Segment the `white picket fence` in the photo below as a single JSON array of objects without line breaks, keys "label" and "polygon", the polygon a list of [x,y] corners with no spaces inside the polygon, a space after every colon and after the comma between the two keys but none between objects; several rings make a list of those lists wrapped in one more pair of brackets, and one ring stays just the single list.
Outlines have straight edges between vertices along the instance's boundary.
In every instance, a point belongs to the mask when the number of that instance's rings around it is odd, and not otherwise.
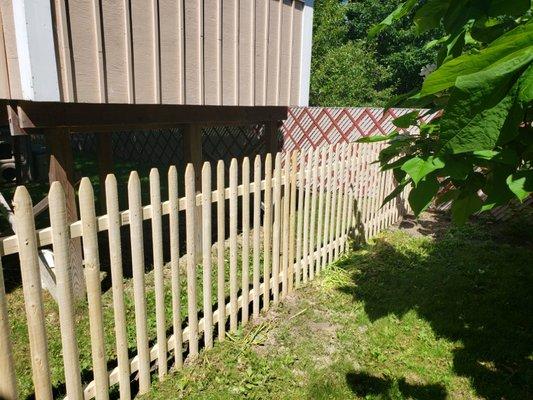
[{"label": "white picket fence", "polygon": [[[64,193],[60,183],[54,183],[49,192],[50,227],[36,230],[30,197],[25,187],[17,188],[14,200],[17,234],[0,240],[2,255],[18,253],[20,258],[34,390],[37,399],[51,399],[53,395],[41,285],[38,263],[38,248],[49,245],[53,247],[66,393],[68,399],[108,399],[111,385],[118,384],[121,399],[132,398],[131,381],[138,378],[138,394],[149,392],[152,371],[156,370],[160,380],[173,368],[182,368],[185,357],[196,358],[202,343],[207,348],[212,347],[215,334],[220,341],[226,336],[226,320],[230,333],[284,299],[287,294],[310,281],[344,252],[350,239],[367,239],[397,221],[407,207],[404,194],[381,208],[382,199],[396,186],[391,173],[380,173],[375,161],[381,145],[353,144],[322,147],[302,153],[267,155],[263,161],[258,155],[251,166],[247,157],[240,164],[233,158],[229,167],[229,186],[225,181],[225,166],[220,160],[216,166],[216,182],[212,182],[211,164],[204,163],[201,173],[201,188],[195,188],[195,172],[192,164],[186,167],[184,196],[178,192],[178,172],[173,166],[168,171],[168,201],[161,201],[159,172],[154,168],[150,174],[150,205],[142,205],[140,180],[136,171],[131,172],[128,183],[128,209],[120,212],[116,177],[109,175],[106,181],[106,215],[96,216],[93,189],[88,178],[82,180],[79,192],[80,221],[67,225]],[[81,377],[69,264],[70,238],[82,238],[90,328],[93,380],[85,383]],[[107,232],[112,284],[115,342],[116,359],[109,369],[106,357],[98,237],[98,232]],[[17,399],[17,388],[5,293],[0,263],[0,399]],[[156,337],[148,336],[143,239],[143,220],[150,220],[154,270]],[[135,321],[126,320],[123,269],[123,254],[131,250]],[[172,316],[165,315],[166,279],[171,279]],[[130,229],[131,249],[121,249],[121,228],[128,225]],[[186,224],[186,255],[180,255],[179,223]],[[134,322],[137,346],[128,349],[127,327]],[[186,290],[187,306],[186,325],[182,324],[181,290]],[[197,298],[197,274],[202,271],[202,302]],[[168,214],[169,236],[163,238],[162,219]],[[226,271],[225,254],[229,246],[229,283],[225,278]],[[164,260],[163,245],[170,243],[170,260]],[[225,226],[225,212],[229,212],[229,227]],[[180,257],[186,261],[186,268],[180,268]],[[216,235],[211,230],[216,219]],[[216,279],[211,280],[216,265]],[[229,298],[224,294],[229,284]]]}]

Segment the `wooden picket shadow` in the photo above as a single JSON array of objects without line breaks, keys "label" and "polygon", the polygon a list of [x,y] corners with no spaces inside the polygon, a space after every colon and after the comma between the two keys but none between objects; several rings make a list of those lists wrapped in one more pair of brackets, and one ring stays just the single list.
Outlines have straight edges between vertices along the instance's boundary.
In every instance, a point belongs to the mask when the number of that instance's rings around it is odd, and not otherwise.
[{"label": "wooden picket shadow", "polygon": [[[229,180],[226,185],[223,162],[216,163],[215,185],[212,185],[212,165],[206,161],[199,171],[190,163],[185,170],[185,192],[178,194],[178,172],[174,166],[168,170],[168,201],[161,201],[161,178],[158,169],[151,170],[149,178],[150,204],[142,205],[140,180],[136,171],[131,172],[128,183],[128,209],[120,212],[116,177],[110,174],[105,181],[107,215],[96,216],[93,188],[88,178],[82,178],[79,192],[80,220],[68,224],[65,195],[61,184],[53,184],[50,190],[50,228],[35,230],[30,197],[25,187],[18,187],[15,196],[15,216],[18,234],[1,240],[3,255],[19,253],[27,317],[35,396],[50,400],[53,396],[37,255],[38,248],[52,244],[56,260],[60,327],[65,375],[64,379],[67,399],[108,398],[110,386],[118,384],[120,397],[126,399],[149,391],[154,368],[162,380],[172,368],[183,368],[184,357],[195,359],[202,348],[212,348],[215,339],[224,340],[228,331],[232,333],[284,299],[288,294],[316,278],[327,265],[341,257],[351,239],[366,240],[398,220],[401,209],[408,210],[405,193],[381,208],[382,201],[395,185],[392,173],[380,173],[377,165],[373,163],[382,145],[341,144],[335,147],[328,146],[299,153],[258,156],[253,160],[230,161]],[[75,326],[71,275],[69,271],[70,240],[81,237],[83,246],[92,355],[92,380],[85,383],[80,368]],[[107,360],[104,348],[104,328],[100,264],[102,256],[97,237],[99,232],[107,233],[111,278],[116,359]],[[0,398],[15,399],[17,392],[5,294],[0,273]],[[156,337],[148,336],[144,237],[150,234],[154,276]],[[123,259],[126,252],[131,254],[133,293],[135,321],[127,321],[126,316]],[[165,310],[166,280],[170,280],[172,314],[168,325]],[[136,348],[134,352],[128,347],[127,332],[129,323],[135,326]],[[130,247],[122,248],[121,228],[129,225]],[[185,225],[185,255],[180,252],[180,223]],[[186,293],[187,315],[182,315],[181,293]],[[163,235],[162,218],[168,216],[168,238]],[[166,240],[170,246],[170,260],[165,260],[163,246]],[[143,221],[151,221],[151,231],[143,230]],[[215,217],[217,233],[212,232],[212,222]],[[138,380],[138,387],[131,386],[134,375]],[[198,285],[198,274],[201,270],[201,294]],[[226,251],[229,251],[229,266],[226,266]],[[180,259],[185,259],[185,268],[180,268]]]}]

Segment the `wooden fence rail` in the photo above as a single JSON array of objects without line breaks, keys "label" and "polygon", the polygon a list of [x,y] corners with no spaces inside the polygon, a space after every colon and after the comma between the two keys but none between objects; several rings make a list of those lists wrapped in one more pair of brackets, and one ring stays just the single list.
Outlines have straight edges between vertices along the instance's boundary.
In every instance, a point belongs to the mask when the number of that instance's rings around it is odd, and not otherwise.
[{"label": "wooden fence rail", "polygon": [[[395,186],[392,174],[379,172],[375,161],[381,145],[340,144],[306,151],[256,157],[252,165],[247,157],[240,164],[234,159],[230,162],[228,186],[224,180],[224,162],[217,162],[214,183],[210,163],[206,162],[200,172],[188,164],[184,178],[184,192],[178,189],[178,174],[175,166],[168,170],[168,201],[162,201],[160,175],[156,168],[149,175],[150,204],[142,206],[141,182],[135,170],[130,174],[127,193],[128,209],[120,212],[116,177],[109,175],[106,181],[106,215],[96,217],[93,188],[88,178],[82,178],[79,193],[80,221],[67,225],[64,191],[58,182],[51,186],[49,197],[50,227],[36,231],[30,196],[25,187],[17,188],[13,205],[18,234],[0,240],[1,255],[19,253],[28,328],[34,393],[37,399],[50,399],[60,391],[53,387],[50,375],[51,356],[47,346],[47,331],[38,266],[38,248],[52,245],[56,266],[60,328],[65,389],[60,395],[72,399],[108,399],[110,388],[117,384],[121,399],[129,399],[135,394],[130,385],[137,378],[139,395],[149,390],[153,373],[162,380],[172,368],[182,368],[185,357],[196,358],[201,346],[212,347],[215,331],[219,340],[225,340],[227,319],[230,333],[258,316],[260,312],[281,301],[292,291],[314,279],[326,265],[338,259],[347,248],[349,240],[366,240],[396,221],[407,209],[404,193],[381,208],[382,200]],[[92,360],[90,381],[85,381],[80,370],[80,354],[75,326],[75,309],[69,263],[69,239],[82,237]],[[0,399],[15,399],[18,391],[3,276],[0,268]],[[102,293],[99,236],[107,241],[110,265],[113,319],[105,319]],[[150,235],[155,307],[147,305],[147,281],[143,235]],[[132,281],[125,279],[123,273],[125,252],[131,252]],[[121,230],[129,225],[130,249],[122,249]],[[180,258],[180,222],[185,224],[185,254]],[[106,343],[105,323],[113,325],[114,343]],[[134,321],[127,320],[127,298],[133,301]],[[201,187],[195,187],[195,174],[201,174]],[[150,221],[150,232],[143,228],[145,219]],[[170,260],[163,259],[167,246],[170,250]],[[135,345],[127,339],[135,332]],[[148,327],[155,318],[155,329]],[[109,347],[114,349],[110,358]]]}]

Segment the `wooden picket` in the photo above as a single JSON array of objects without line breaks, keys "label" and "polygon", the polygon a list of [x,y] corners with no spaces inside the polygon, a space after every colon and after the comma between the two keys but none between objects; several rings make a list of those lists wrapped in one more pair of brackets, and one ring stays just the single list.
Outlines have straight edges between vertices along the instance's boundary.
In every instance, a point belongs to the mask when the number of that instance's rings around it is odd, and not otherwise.
[{"label": "wooden picket", "polygon": [[[206,348],[213,347],[215,329],[219,340],[224,340],[227,315],[231,333],[280,301],[294,289],[314,279],[326,265],[338,259],[352,239],[367,239],[396,222],[407,207],[405,193],[381,209],[382,200],[396,186],[392,173],[380,173],[373,162],[381,145],[340,144],[306,151],[254,157],[252,173],[249,159],[245,157],[240,165],[234,158],[229,165],[229,185],[225,181],[225,164],[220,160],[216,166],[216,181],[213,187],[211,163],[205,162],[200,172],[190,163],[184,171],[184,195],[178,191],[178,170],[172,166],[168,172],[168,201],[162,201],[160,171],[152,169],[149,176],[149,204],[142,206],[141,182],[136,171],[130,174],[127,193],[128,209],[120,212],[116,177],[110,174],[105,181],[107,215],[96,216],[93,188],[87,177],[82,179],[79,192],[80,222],[66,223],[64,192],[58,182],[50,188],[50,227],[36,230],[30,197],[25,187],[18,188],[14,198],[17,235],[0,239],[2,255],[19,253],[27,317],[35,398],[51,400],[50,366],[38,264],[38,248],[52,244],[55,257],[65,389],[68,399],[108,399],[110,387],[117,384],[121,400],[135,397],[130,380],[138,378],[138,394],[146,393],[150,388],[153,372],[161,379],[173,369],[183,368],[185,348],[191,360],[199,355],[200,343]],[[93,380],[85,383],[81,373],[75,326],[76,319],[69,268],[69,241],[82,237],[87,289]],[[11,400],[18,396],[3,276],[0,268],[0,397]],[[105,232],[109,250],[113,315],[114,343],[105,343],[102,292],[98,232]],[[144,245],[145,234],[151,241],[155,310],[148,309]],[[131,251],[132,280],[129,284],[123,277],[123,254]],[[121,228],[129,225],[130,249],[122,249]],[[185,226],[185,255],[180,255],[180,222]],[[135,321],[127,321],[126,298],[134,305]],[[148,324],[149,312],[155,314],[155,338],[149,335]],[[135,329],[136,349],[129,348],[127,332]],[[182,315],[182,293],[186,296],[186,315]],[[170,261],[163,258],[167,242],[170,249]],[[201,174],[201,188],[195,184],[195,174]],[[117,361],[107,360],[111,346]],[[143,225],[145,219],[150,221],[149,233]],[[168,214],[168,231],[164,226]],[[226,200],[229,207],[226,221]]]}]

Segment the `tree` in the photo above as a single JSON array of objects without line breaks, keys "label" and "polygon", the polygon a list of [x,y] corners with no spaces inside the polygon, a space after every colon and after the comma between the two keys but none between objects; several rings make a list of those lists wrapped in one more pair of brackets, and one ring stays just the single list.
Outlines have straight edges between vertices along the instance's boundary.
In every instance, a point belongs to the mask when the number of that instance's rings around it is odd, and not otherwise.
[{"label": "tree", "polygon": [[[363,140],[368,141],[387,140],[390,144],[380,153],[379,160],[382,170],[392,170],[400,185],[385,200],[390,200],[410,185],[409,203],[418,216],[435,198],[437,202],[452,201],[452,219],[458,223],[464,223],[471,214],[507,204],[513,197],[523,202],[533,191],[533,129],[532,125],[533,83],[533,28],[531,0],[428,0],[420,4],[418,0],[409,0],[402,3],[379,24],[370,30],[371,38],[413,11],[417,31],[422,33],[441,25],[446,34],[428,45],[438,47],[439,53],[435,71],[428,75],[420,89],[401,99],[400,104],[410,107],[426,107],[433,111],[441,109],[443,116],[427,124],[422,124],[417,111],[396,119],[395,124],[400,129],[386,136]],[[400,130],[411,126],[419,127],[419,134],[409,134]]]},{"label": "tree", "polygon": [[367,47],[375,49],[375,56],[378,63],[390,70],[390,78],[382,82],[383,87],[392,88],[396,94],[406,93],[421,85],[422,79],[420,72],[423,67],[436,61],[436,52],[434,48],[426,48],[424,44],[442,34],[440,27],[418,34],[413,24],[414,11],[405,16],[405,18],[394,22],[389,28],[370,38],[366,35],[370,29],[388,15],[397,7],[401,0],[378,1],[374,0],[352,0],[346,3],[346,19],[348,27],[348,39],[353,40],[364,40]]},{"label": "tree", "polygon": [[338,0],[317,0],[315,5],[312,64],[310,100],[311,105],[332,106],[358,106],[384,104],[386,98],[390,95],[391,91],[383,87],[385,82],[391,78],[388,70],[377,62],[373,49],[369,49],[363,41],[353,41],[348,38],[348,26],[346,22],[346,4]]},{"label": "tree", "polygon": [[313,97],[313,102],[330,106],[338,106],[355,105],[360,106],[369,105],[384,104],[393,92],[389,89],[378,89],[381,82],[387,79],[390,75],[387,69],[381,66],[361,42],[348,42],[347,44],[331,49],[323,59],[321,64],[317,66],[312,75]]}]

